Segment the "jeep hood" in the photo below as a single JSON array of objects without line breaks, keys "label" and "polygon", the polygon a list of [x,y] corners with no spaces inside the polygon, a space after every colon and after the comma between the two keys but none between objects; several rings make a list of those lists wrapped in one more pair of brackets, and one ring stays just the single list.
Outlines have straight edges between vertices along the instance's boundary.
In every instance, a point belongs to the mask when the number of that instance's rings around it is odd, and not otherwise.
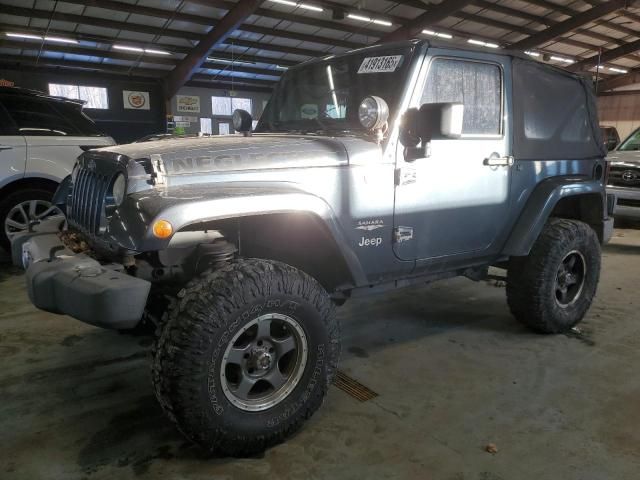
[{"label": "jeep hood", "polygon": [[351,155],[364,153],[381,155],[381,147],[370,141],[352,137],[330,137],[306,135],[287,135],[258,134],[247,137],[237,135],[221,136],[191,139],[169,139],[104,148],[100,150],[125,156],[132,160],[151,159],[154,164],[161,159],[168,177],[245,170],[289,168],[301,168],[343,165],[347,163]]}]

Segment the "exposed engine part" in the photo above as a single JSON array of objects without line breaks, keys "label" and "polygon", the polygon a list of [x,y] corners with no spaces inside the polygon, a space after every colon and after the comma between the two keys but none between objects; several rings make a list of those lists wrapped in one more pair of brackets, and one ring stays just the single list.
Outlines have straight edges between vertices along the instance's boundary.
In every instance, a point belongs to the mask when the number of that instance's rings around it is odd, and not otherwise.
[{"label": "exposed engine part", "polygon": [[71,230],[65,230],[60,232],[59,237],[65,246],[70,250],[75,253],[85,253],[91,256],[91,249],[89,245],[84,238],[81,233]]},{"label": "exposed engine part", "polygon": [[132,255],[124,255],[122,259],[122,262],[125,268],[128,268],[136,265],[135,257]]},{"label": "exposed engine part", "polygon": [[237,250],[236,246],[224,240],[221,239],[209,244],[199,244],[189,259],[192,266],[192,271],[194,276],[208,269],[218,269],[233,259]]}]

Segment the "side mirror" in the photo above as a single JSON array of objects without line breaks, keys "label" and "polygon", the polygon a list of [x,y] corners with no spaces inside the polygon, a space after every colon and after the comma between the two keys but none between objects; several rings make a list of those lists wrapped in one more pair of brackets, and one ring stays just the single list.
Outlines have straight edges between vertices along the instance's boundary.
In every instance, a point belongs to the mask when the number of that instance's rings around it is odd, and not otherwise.
[{"label": "side mirror", "polygon": [[236,109],[233,113],[232,118],[232,122],[234,130],[241,132],[246,136],[251,132],[252,126],[252,117],[250,113],[244,110],[240,109]]},{"label": "side mirror", "polygon": [[419,110],[415,108],[407,110],[401,120],[399,141],[405,148],[405,159],[409,161],[428,156],[428,145],[433,139],[458,138],[462,135],[464,108],[462,103],[433,103],[422,105]]}]

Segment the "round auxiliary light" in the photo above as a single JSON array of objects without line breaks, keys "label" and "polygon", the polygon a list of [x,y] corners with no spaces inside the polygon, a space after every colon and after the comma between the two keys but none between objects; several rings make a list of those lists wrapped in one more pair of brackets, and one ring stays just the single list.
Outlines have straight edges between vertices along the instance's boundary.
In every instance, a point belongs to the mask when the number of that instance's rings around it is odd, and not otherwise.
[{"label": "round auxiliary light", "polygon": [[169,221],[160,219],[160,220],[155,221],[152,227],[152,231],[154,236],[160,239],[164,239],[168,238],[172,235],[173,231],[173,227]]},{"label": "round auxiliary light", "polygon": [[362,126],[368,130],[375,130],[383,127],[387,121],[389,116],[389,111],[387,103],[382,98],[375,96],[370,96],[363,99],[361,102],[358,110],[359,120]]},{"label": "round auxiliary light", "polygon": [[122,173],[118,173],[112,187],[112,193],[115,205],[120,206],[124,200],[126,193],[126,178]]}]

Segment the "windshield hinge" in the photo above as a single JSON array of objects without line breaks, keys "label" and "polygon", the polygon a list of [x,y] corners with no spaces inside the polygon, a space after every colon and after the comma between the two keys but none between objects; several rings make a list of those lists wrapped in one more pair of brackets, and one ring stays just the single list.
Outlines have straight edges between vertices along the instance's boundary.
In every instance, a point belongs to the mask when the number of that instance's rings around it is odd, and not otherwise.
[{"label": "windshield hinge", "polygon": [[164,162],[160,154],[151,154],[150,157],[153,172],[152,176],[155,186],[161,186],[165,185],[166,181],[166,170]]}]

